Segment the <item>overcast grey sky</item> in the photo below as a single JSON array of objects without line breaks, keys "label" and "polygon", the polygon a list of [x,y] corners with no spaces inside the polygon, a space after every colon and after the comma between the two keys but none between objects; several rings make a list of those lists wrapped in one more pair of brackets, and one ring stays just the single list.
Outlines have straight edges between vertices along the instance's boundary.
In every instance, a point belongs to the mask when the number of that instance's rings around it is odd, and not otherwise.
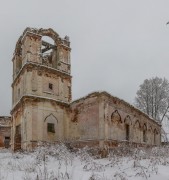
[{"label": "overcast grey sky", "polygon": [[165,77],[169,80],[169,26],[165,26],[169,19],[169,1],[165,0],[46,0],[31,0],[27,1],[19,0],[0,0],[0,85],[0,115],[10,115],[11,105],[12,58],[16,42],[26,27],[47,28],[53,28],[62,38],[67,34],[70,38],[72,51],[71,55],[73,82],[73,99],[76,99],[94,91],[103,90],[107,91],[113,95],[123,99],[130,103],[133,103],[136,92],[143,80],[154,76]]}]

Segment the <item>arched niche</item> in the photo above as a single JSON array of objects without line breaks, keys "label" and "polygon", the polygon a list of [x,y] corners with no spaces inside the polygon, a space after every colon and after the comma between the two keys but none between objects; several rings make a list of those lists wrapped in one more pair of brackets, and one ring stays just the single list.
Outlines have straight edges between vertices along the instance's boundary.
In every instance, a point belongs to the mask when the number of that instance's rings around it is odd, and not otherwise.
[{"label": "arched niche", "polygon": [[122,135],[124,131],[123,126],[122,120],[120,115],[118,111],[116,109],[111,115],[111,122],[109,128],[109,139],[114,140],[123,140],[123,139]]},{"label": "arched niche", "polygon": [[158,134],[158,131],[155,127],[154,132],[154,134]]},{"label": "arched niche", "polygon": [[141,128],[141,124],[140,124],[139,120],[136,120],[135,125],[134,123],[134,128],[140,129]]},{"label": "arched niche", "polygon": [[48,115],[44,120],[44,122],[56,122],[58,125],[58,121],[56,117],[52,114],[52,113]]},{"label": "arched niche", "polygon": [[112,113],[111,118],[111,122],[114,123],[122,123],[121,117],[118,111],[116,110]]},{"label": "arched niche", "polygon": [[144,122],[143,126],[143,130],[147,131],[147,126]]},{"label": "arched niche", "polygon": [[139,120],[136,120],[133,127],[133,141],[137,143],[141,143],[142,136],[141,135],[142,131],[141,133],[141,124]]},{"label": "arched niche", "polygon": [[132,125],[131,119],[129,115],[127,115],[124,120],[124,123],[130,125]]},{"label": "arched niche", "polygon": [[154,142],[154,136],[153,129],[151,124],[148,124],[147,127],[147,140],[148,144],[153,144]]},{"label": "arched niche", "polygon": [[148,130],[151,134],[153,131],[153,129],[151,125],[149,125]]},{"label": "arched niche", "polygon": [[46,117],[44,120],[44,125],[43,136],[46,141],[56,141],[58,139],[59,135],[59,123],[57,118],[51,113],[52,114],[50,114],[47,116]]}]

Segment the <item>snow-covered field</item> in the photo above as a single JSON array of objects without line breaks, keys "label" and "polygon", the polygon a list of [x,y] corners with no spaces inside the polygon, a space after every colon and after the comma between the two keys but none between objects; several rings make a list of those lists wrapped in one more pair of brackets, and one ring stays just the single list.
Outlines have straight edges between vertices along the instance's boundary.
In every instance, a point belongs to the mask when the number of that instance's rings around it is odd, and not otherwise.
[{"label": "snow-covered field", "polygon": [[27,152],[13,153],[8,150],[2,149],[0,151],[0,180],[18,180],[22,179],[27,180],[69,180],[139,180],[143,179],[156,180],[169,180],[169,147],[161,147],[150,149],[145,150],[140,148],[136,149],[125,146],[116,148],[110,152],[108,157],[102,159],[95,156],[90,155],[93,151],[92,149],[86,148],[70,152],[63,143],[59,145],[56,145],[40,147],[35,151],[30,153]]}]

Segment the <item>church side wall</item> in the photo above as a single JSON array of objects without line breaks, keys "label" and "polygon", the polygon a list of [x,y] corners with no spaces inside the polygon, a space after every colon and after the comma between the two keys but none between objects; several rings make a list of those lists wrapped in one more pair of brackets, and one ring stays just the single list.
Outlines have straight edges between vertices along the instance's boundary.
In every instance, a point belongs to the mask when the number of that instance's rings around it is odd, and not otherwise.
[{"label": "church side wall", "polygon": [[120,99],[114,97],[110,97],[104,94],[95,93],[94,95],[90,95],[74,102],[71,105],[72,112],[70,126],[70,137],[75,140],[83,141],[83,142],[92,140],[94,142],[98,142],[99,147],[105,147],[105,142],[109,142],[109,144],[125,142],[131,142],[136,144],[145,145],[160,145],[161,141],[160,130],[161,126],[151,119],[146,115],[141,112],[123,101],[119,100]]}]

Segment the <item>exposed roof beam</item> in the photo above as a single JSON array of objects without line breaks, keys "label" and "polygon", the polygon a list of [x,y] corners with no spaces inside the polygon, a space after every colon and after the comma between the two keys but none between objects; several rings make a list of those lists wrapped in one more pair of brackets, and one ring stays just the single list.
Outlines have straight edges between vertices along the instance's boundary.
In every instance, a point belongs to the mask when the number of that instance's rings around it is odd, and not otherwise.
[{"label": "exposed roof beam", "polygon": [[42,53],[44,53],[49,50],[51,49],[55,49],[56,51],[57,47],[56,45],[53,45],[45,41],[42,41],[42,44],[45,48],[42,49]]},{"label": "exposed roof beam", "polygon": [[53,45],[45,41],[42,41],[42,45],[46,47],[49,47],[51,49],[56,49],[58,47],[55,45]]}]

